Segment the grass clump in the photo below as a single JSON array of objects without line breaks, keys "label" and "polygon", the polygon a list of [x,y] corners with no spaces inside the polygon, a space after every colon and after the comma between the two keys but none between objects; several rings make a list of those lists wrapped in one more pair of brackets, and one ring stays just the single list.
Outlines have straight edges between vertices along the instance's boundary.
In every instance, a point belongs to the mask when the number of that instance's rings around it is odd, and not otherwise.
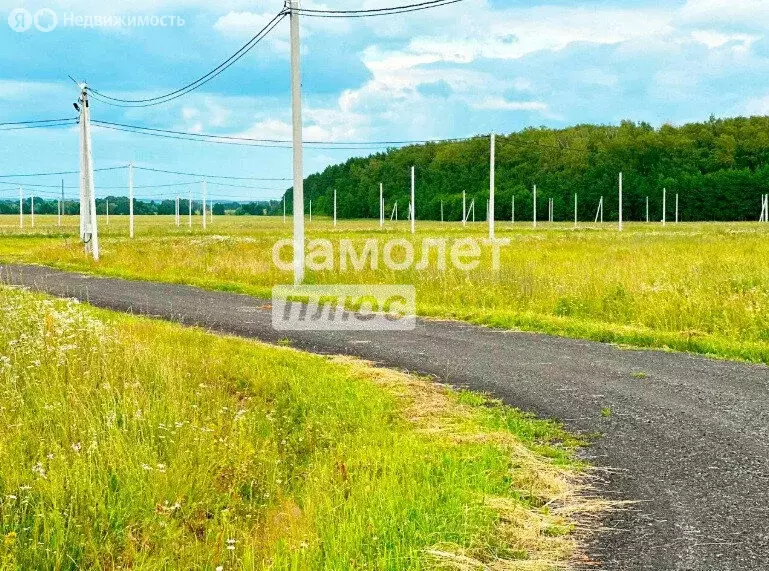
[{"label": "grass clump", "polygon": [[571,458],[575,440],[558,427],[470,393],[459,393],[426,380],[348,360],[325,358],[164,323],[95,310],[69,301],[54,301],[19,290],[0,289],[0,569],[176,569],[304,569],[505,568],[557,568],[576,553],[580,517],[598,506],[581,496],[582,467]]}]

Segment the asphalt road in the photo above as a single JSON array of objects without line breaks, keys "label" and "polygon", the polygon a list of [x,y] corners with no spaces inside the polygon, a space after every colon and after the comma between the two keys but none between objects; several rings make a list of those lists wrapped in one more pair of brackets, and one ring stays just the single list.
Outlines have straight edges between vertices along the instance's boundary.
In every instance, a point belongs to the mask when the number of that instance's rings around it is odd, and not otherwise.
[{"label": "asphalt road", "polygon": [[[269,342],[290,338],[294,347],[316,352],[353,355],[390,367],[432,375],[444,382],[492,393],[507,403],[542,416],[560,419],[572,430],[603,434],[587,452],[593,464],[613,468],[602,491],[614,498],[638,501],[635,508],[615,514],[607,524],[613,531],[601,535],[590,548],[591,555],[611,570],[769,570],[769,368],[657,351],[622,350],[609,345],[534,334],[500,331],[455,322],[419,321],[415,331],[407,334],[375,332],[336,333],[306,332],[291,334],[274,332],[266,301],[242,295],[207,291],[184,286],[91,277],[34,266],[4,266],[0,268],[1,281],[62,296],[78,298],[96,306],[161,318]],[[611,416],[602,416],[602,409],[611,409]]]}]

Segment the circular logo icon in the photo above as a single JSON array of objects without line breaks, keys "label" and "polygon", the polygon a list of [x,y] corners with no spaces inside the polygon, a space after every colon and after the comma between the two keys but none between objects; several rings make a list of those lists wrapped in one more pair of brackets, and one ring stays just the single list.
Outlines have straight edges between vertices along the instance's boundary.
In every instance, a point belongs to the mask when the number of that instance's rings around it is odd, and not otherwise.
[{"label": "circular logo icon", "polygon": [[30,29],[33,23],[33,16],[29,11],[23,8],[16,8],[9,13],[8,20],[9,27],[16,32],[24,32]]},{"label": "circular logo icon", "polygon": [[58,18],[56,13],[51,8],[44,8],[37,11],[34,16],[34,24],[37,30],[41,32],[49,32],[55,29],[58,24]]}]

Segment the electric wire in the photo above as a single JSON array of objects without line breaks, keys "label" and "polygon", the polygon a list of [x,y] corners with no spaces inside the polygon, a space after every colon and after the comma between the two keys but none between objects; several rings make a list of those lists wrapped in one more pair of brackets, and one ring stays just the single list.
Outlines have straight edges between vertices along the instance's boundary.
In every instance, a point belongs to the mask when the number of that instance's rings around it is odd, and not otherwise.
[{"label": "electric wire", "polygon": [[255,35],[243,46],[218,66],[196,80],[176,90],[163,95],[144,99],[125,99],[109,96],[89,86],[88,92],[92,94],[96,100],[106,104],[121,107],[146,107],[163,104],[183,96],[201,87],[217,77],[252,50],[257,45],[285,18],[286,12],[282,11],[277,14]]},{"label": "electric wire", "polygon": [[237,180],[271,181],[289,181],[293,179],[289,178],[270,178],[248,177],[244,177],[221,175],[216,175],[206,174],[187,172],[145,167],[134,166],[134,169],[143,171],[154,172],[184,176],[192,176],[197,178],[214,179]]},{"label": "electric wire", "polygon": [[296,10],[299,14],[309,17],[330,18],[361,18],[392,15],[414,12],[441,7],[461,2],[465,0],[434,0],[429,2],[385,8],[364,10],[350,10],[346,11],[336,10],[326,10],[308,9],[300,8]]},{"label": "electric wire", "polygon": [[[266,146],[276,146],[280,144],[289,145],[281,148],[291,148],[292,141],[284,139],[269,139],[227,135],[220,135],[201,133],[196,133],[174,130],[149,127],[104,121],[92,119],[92,123],[99,126],[121,128],[130,132],[139,132],[146,131],[150,133],[164,134],[201,139],[219,139],[233,141],[239,141],[264,144]],[[328,141],[306,140],[302,143],[306,145],[327,145],[331,148],[340,148],[354,150],[368,147],[377,148],[388,146],[399,146],[434,143],[466,141],[476,137],[459,137],[459,138],[407,140],[361,141]]]}]

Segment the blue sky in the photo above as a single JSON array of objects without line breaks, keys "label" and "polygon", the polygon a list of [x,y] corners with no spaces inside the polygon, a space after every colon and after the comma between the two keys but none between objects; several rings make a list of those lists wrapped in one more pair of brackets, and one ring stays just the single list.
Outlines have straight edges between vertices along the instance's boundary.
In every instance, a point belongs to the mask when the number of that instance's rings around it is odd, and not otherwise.
[{"label": "blue sky", "polygon": [[[587,122],[615,124],[624,119],[677,124],[720,116],[769,114],[769,0],[589,1],[467,0],[444,8],[396,16],[350,20],[304,19],[302,23],[305,138],[331,141],[392,140],[458,137],[493,131],[503,133],[541,125],[558,127]],[[69,74],[112,96],[132,98],[162,94],[199,77],[237,49],[283,7],[280,0],[149,0],[89,2],[85,0],[0,1],[0,122],[75,116],[76,86],[67,78]],[[288,20],[247,56],[202,89],[162,106],[124,110],[93,102],[92,118],[175,130],[281,139],[290,139]],[[216,145],[160,139],[94,128],[94,155],[97,168],[129,163],[148,167],[245,177],[290,178],[291,150]],[[75,128],[4,131],[0,174],[77,169],[78,142]],[[81,27],[64,24],[71,15],[89,17],[173,16],[185,20],[182,27]],[[11,30],[7,16],[20,6],[33,13],[46,7],[55,13],[59,24],[51,32]],[[218,187],[211,181],[209,191],[217,198],[249,199],[278,197],[287,184],[271,182],[247,183],[257,188]],[[306,175],[360,152],[306,149]],[[394,0],[338,0],[328,3],[307,0],[303,7],[338,8],[380,7],[409,2]],[[100,188],[125,184],[125,172],[96,173],[97,196],[123,193]],[[185,177],[137,172],[136,185],[166,184],[183,181]],[[176,193],[175,187],[144,191],[146,196]],[[59,177],[26,180],[32,184],[58,184]],[[67,177],[67,186],[77,185],[77,177]]]}]

